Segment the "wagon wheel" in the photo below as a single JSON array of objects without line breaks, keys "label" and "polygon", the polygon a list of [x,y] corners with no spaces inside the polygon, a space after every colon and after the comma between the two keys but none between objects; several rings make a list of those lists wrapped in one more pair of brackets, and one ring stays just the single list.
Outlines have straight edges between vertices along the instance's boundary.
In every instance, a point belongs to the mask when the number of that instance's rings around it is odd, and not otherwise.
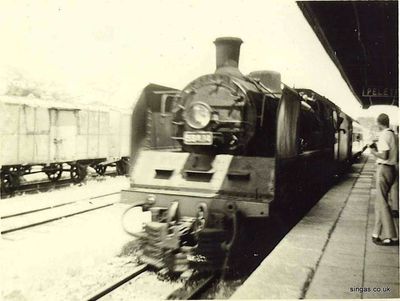
[{"label": "wagon wheel", "polygon": [[19,177],[10,173],[5,173],[1,175],[1,192],[6,193],[10,193],[17,189],[19,185]]},{"label": "wagon wheel", "polygon": [[129,162],[123,158],[116,163],[116,170],[118,175],[124,175],[128,173],[129,169]]},{"label": "wagon wheel", "polygon": [[72,165],[71,166],[70,175],[73,182],[75,183],[79,183],[85,179],[87,173],[86,166],[79,164],[74,164]]},{"label": "wagon wheel", "polygon": [[122,161],[118,161],[116,164],[116,170],[118,175],[122,175],[124,174],[123,170]]},{"label": "wagon wheel", "polygon": [[104,175],[106,171],[107,167],[106,165],[96,165],[94,169],[95,169],[96,172],[100,175]]},{"label": "wagon wheel", "polygon": [[61,177],[63,169],[62,168],[62,164],[51,164],[50,163],[49,170],[45,172],[48,177],[49,180],[53,182],[54,182],[58,181]]}]

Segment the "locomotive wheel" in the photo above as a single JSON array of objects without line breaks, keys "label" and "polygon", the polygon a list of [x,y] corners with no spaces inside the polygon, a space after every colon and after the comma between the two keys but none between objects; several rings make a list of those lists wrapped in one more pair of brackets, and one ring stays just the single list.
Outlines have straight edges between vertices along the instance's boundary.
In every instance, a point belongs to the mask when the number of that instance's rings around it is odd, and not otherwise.
[{"label": "locomotive wheel", "polygon": [[70,175],[73,182],[75,183],[79,183],[85,179],[87,172],[86,166],[79,164],[74,164],[72,165],[71,166]]},{"label": "locomotive wheel", "polygon": [[106,171],[107,167],[106,165],[96,165],[94,169],[95,169],[96,173],[100,175],[104,175]]},{"label": "locomotive wheel", "polygon": [[126,175],[128,173],[129,169],[129,164],[127,160],[123,159],[120,159],[116,164],[116,170],[118,175]]},{"label": "locomotive wheel", "polygon": [[49,170],[45,172],[48,177],[48,178],[51,182],[55,182],[59,180],[61,177],[63,169],[62,168],[62,164],[51,164],[50,163]]},{"label": "locomotive wheel", "polygon": [[19,177],[20,176],[9,173],[6,173],[1,175],[1,191],[4,193],[10,193],[14,191],[18,188],[19,184]]}]

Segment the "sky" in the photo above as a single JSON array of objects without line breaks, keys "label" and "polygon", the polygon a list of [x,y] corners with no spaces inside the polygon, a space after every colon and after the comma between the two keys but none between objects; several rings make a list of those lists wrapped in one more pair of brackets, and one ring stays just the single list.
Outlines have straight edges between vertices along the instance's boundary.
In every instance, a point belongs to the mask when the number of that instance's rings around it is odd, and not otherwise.
[{"label": "sky", "polygon": [[[369,115],[376,116],[375,110],[363,110],[347,86],[305,19],[294,1],[286,0],[153,0],[142,1],[122,0],[107,1],[103,0],[60,1],[54,0],[18,1],[2,0],[0,6],[0,81],[4,86],[10,73],[18,72],[29,78],[62,88],[76,97],[75,101],[88,102],[101,102],[121,107],[131,107],[144,87],[151,82],[181,89],[192,80],[200,75],[215,72],[215,50],[213,42],[218,36],[236,36],[243,40],[239,67],[244,74],[257,70],[275,70],[281,73],[283,82],[292,87],[308,87],[330,99],[353,117]],[[379,112],[388,112],[392,118],[397,118],[397,109],[378,107]]]}]

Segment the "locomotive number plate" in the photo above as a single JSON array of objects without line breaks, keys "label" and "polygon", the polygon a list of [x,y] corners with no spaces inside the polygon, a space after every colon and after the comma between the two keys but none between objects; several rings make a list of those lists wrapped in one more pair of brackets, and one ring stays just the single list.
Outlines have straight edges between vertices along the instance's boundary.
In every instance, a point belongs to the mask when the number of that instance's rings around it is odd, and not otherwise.
[{"label": "locomotive number plate", "polygon": [[213,141],[213,133],[211,132],[189,132],[185,131],[183,136],[183,140],[185,144],[190,145],[212,145]]}]

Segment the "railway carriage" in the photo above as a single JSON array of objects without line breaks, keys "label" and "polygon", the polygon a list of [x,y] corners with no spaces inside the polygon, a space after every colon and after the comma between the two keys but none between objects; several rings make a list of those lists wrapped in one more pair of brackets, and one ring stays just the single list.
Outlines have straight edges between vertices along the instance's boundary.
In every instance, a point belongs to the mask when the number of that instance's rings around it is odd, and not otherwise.
[{"label": "railway carriage", "polygon": [[77,105],[59,101],[44,100],[31,97],[22,97],[0,96],[0,114],[1,118],[0,141],[1,187],[3,191],[11,191],[19,186],[21,176],[33,173],[44,172],[52,182],[59,180],[63,172],[69,172],[73,181],[78,182],[82,181],[86,174],[86,166],[92,166],[99,174],[103,174],[109,165],[117,165],[117,170],[122,174],[126,172],[130,153],[130,113],[104,106]]},{"label": "railway carriage", "polygon": [[361,150],[362,148],[366,143],[368,139],[369,138],[364,136],[368,136],[368,131],[357,122],[353,122],[353,152],[357,152]]},{"label": "railway carriage", "polygon": [[133,111],[132,122],[132,164],[130,189],[122,191],[122,201],[151,211],[152,221],[146,224],[142,232],[136,234],[142,243],[141,260],[156,267],[178,272],[193,266],[204,269],[213,269],[222,267],[226,255],[236,240],[240,219],[260,218],[267,219],[275,212],[283,213],[304,206],[309,191],[325,188],[332,177],[342,169],[344,164],[351,161],[352,120],[330,101],[310,89],[293,89],[281,83],[280,74],[272,71],[255,71],[246,76],[238,70],[238,63],[241,40],[237,38],[220,38],[215,41],[217,53],[217,68],[215,73],[199,77],[180,90],[151,84],[145,88]]}]

